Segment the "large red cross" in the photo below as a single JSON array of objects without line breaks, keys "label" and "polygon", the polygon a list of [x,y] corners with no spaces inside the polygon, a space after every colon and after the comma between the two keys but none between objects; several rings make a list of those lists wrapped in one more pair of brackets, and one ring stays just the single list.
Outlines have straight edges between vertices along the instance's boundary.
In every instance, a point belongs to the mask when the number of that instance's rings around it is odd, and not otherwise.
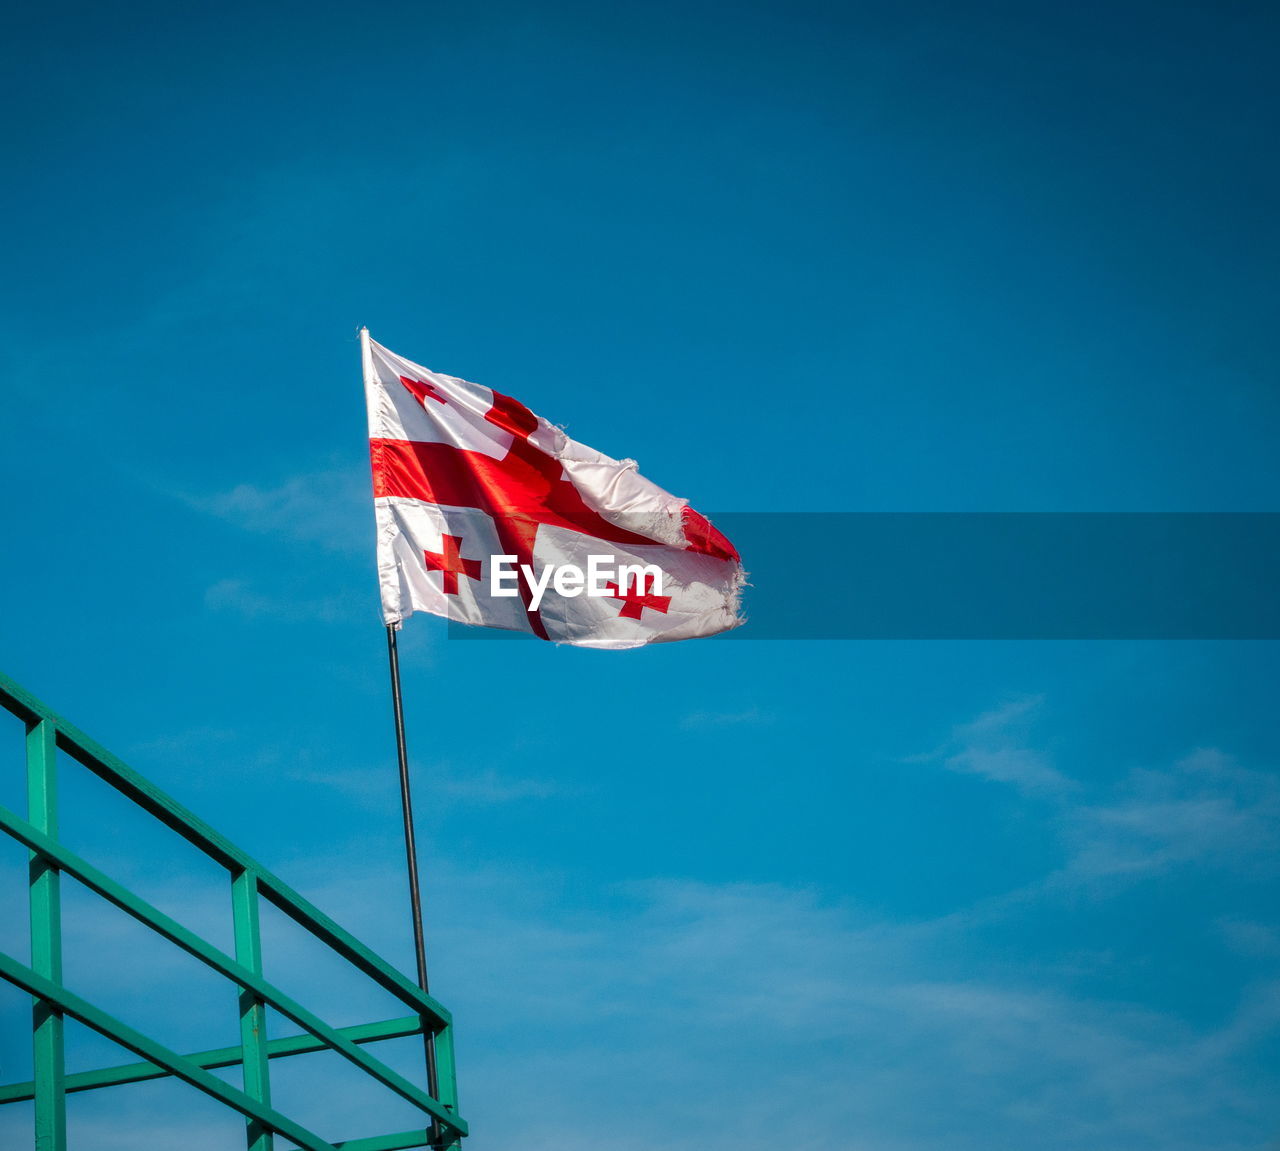
[{"label": "large red cross", "polygon": [[[483,418],[514,438],[505,456],[500,459],[445,443],[374,439],[370,443],[375,496],[408,498],[438,505],[477,508],[491,516],[503,553],[516,555],[520,563],[533,565],[533,544],[540,525],[560,527],[621,545],[652,545],[655,540],[620,527],[586,505],[558,459],[529,440],[539,426],[538,418],[518,401],[494,391],[493,405]],[[689,550],[723,559],[738,559],[732,545],[690,507],[683,508],[683,519]],[[622,615],[637,619],[645,606],[665,613],[670,597],[655,597],[639,592],[640,601],[632,603],[625,594]],[[538,612],[530,610],[529,619],[535,634],[548,639]],[[519,593],[527,608],[531,603],[529,587],[521,580]],[[407,377],[400,381],[414,391]],[[645,598],[663,603],[644,603]]]},{"label": "large red cross", "polygon": [[460,551],[461,537],[443,534],[441,553],[423,552],[429,570],[437,570],[443,572],[443,591],[450,596],[458,594],[459,582],[458,577],[460,573],[478,581],[481,577],[481,560],[461,558]]},{"label": "large red cross", "polygon": [[632,572],[627,589],[622,591],[616,583],[605,584],[610,593],[610,598],[624,602],[619,614],[619,618],[641,619],[645,607],[666,615],[672,597],[649,594],[651,576],[645,575],[638,577]]},{"label": "large red cross", "polygon": [[408,390],[425,410],[425,399],[429,397],[443,404],[447,402],[446,398],[435,389],[434,385],[423,381],[414,380],[408,377],[401,376],[399,378],[404,387]]}]

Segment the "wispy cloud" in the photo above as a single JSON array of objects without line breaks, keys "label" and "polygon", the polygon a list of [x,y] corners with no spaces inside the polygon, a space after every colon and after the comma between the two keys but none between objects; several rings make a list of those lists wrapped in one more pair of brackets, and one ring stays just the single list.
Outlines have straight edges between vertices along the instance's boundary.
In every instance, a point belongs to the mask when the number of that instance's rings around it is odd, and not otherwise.
[{"label": "wispy cloud", "polygon": [[229,612],[251,619],[267,618],[293,622],[315,620],[330,623],[349,618],[360,608],[340,596],[306,597],[288,597],[259,591],[249,580],[227,578],[218,581],[206,589],[203,602],[208,610]]},{"label": "wispy cloud", "polygon": [[[1219,1021],[1201,1026],[1137,1003],[1088,997],[1033,962],[1020,970],[1006,962],[998,975],[968,967],[972,928],[962,916],[917,923],[888,923],[807,890],[775,885],[648,881],[622,885],[605,907],[587,912],[559,904],[555,876],[467,873],[435,861],[437,970],[452,1007],[469,1020],[468,1093],[490,1144],[629,1151],[661,1140],[666,1146],[727,1151],[785,1123],[803,1145],[827,1150],[960,1151],[1030,1145],[1063,1151],[1100,1147],[1152,1150],[1253,1149],[1263,1137],[1256,1089],[1242,1089],[1235,1064],[1276,1031],[1279,996],[1265,984],[1246,989]],[[347,878],[327,892],[373,930],[382,930],[377,911]],[[762,1042],[778,1091],[758,1090]],[[511,1060],[530,1068],[530,1078],[512,1083]],[[662,1108],[647,1105],[655,1084],[661,1084]]]},{"label": "wispy cloud", "polygon": [[1008,701],[968,722],[955,727],[947,741],[935,751],[910,757],[906,761],[920,763],[937,762],[949,771],[978,776],[995,782],[1009,784],[1026,793],[1041,796],[1057,794],[1073,788],[1072,781],[1051,765],[1046,755],[1029,744],[1030,730],[1043,704],[1043,697],[1033,696]]},{"label": "wispy cloud", "polygon": [[1081,806],[1071,814],[1071,837],[1077,846],[1073,870],[1092,875],[1163,870],[1174,865],[1193,862],[1232,867],[1274,866],[1280,859],[1280,781],[1273,775],[1243,768],[1216,749],[1200,749],[1167,769],[1135,769],[1104,802]]},{"label": "wispy cloud", "polygon": [[433,786],[437,793],[459,802],[487,805],[507,803],[527,799],[545,799],[568,792],[564,786],[547,779],[506,776],[492,770],[485,770],[473,775],[452,775],[437,779]]},{"label": "wispy cloud", "polygon": [[1065,868],[1044,880],[1045,885],[1062,886],[1109,877],[1141,877],[1184,864],[1253,869],[1280,865],[1280,782],[1273,774],[1245,768],[1215,748],[1198,749],[1170,766],[1134,768],[1118,783],[1087,786],[1058,770],[1044,753],[1033,746],[1032,727],[1044,703],[1040,697],[1027,697],[1006,703],[954,728],[949,739],[940,749],[907,758],[904,762],[930,764],[1012,786],[1026,795],[1052,803],[1052,825],[1071,855]]},{"label": "wispy cloud", "polygon": [[295,475],[273,485],[242,482],[225,491],[204,496],[184,496],[187,504],[249,531],[260,534],[282,536],[306,542],[317,543],[334,550],[351,551],[368,548],[372,529],[367,470],[350,467],[334,467]]},{"label": "wispy cloud", "polygon": [[328,789],[338,792],[345,798],[369,809],[383,809],[399,802],[396,777],[388,765],[380,769],[295,767],[286,770],[288,779],[303,785]]},{"label": "wispy cloud", "polygon": [[[522,1145],[537,1151],[636,1151],[659,1142],[680,1151],[733,1151],[781,1128],[817,1151],[985,1151],[993,1147],[1035,1146],[1050,1151],[1122,1148],[1128,1151],[1251,1151],[1266,1144],[1267,1108],[1260,1102],[1276,1084],[1253,1059],[1280,1026],[1280,986],[1265,981],[1244,987],[1218,1019],[1194,1025],[1174,1013],[1119,999],[1091,998],[1039,962],[970,965],[975,927],[965,916],[892,923],[815,891],[777,884],[641,880],[601,889],[588,907],[566,899],[564,876],[520,869],[471,867],[438,855],[429,860],[433,983],[459,1018],[468,1114],[485,1146]],[[293,862],[284,877],[380,951],[408,959],[400,864],[381,848],[339,869],[331,857]],[[266,963],[284,989],[340,1022],[398,1014],[371,990],[339,982],[278,915],[264,921]],[[398,1129],[383,1100],[353,1105],[342,1069],[319,1062],[308,1068],[306,1097],[287,1106],[321,1131]],[[185,970],[165,967],[158,985],[108,987],[119,965],[93,977],[97,994],[118,996],[120,1012],[153,1011],[187,989]],[[113,919],[83,921],[77,954],[129,946]],[[148,1117],[162,1125],[189,1100],[156,1096]],[[104,1148],[133,1120],[123,1110],[102,1128]],[[198,1151],[218,1145],[212,1126],[187,1142]],[[760,1090],[761,1059],[766,1058],[774,1090]]]},{"label": "wispy cloud", "polygon": [[[427,781],[432,804],[438,806],[445,803],[467,805],[490,806],[568,794],[565,786],[548,779],[507,776],[489,768],[472,774],[460,774],[448,769],[429,767],[417,771]],[[349,768],[333,769],[298,767],[287,772],[290,778],[301,783],[334,789],[368,808],[380,808],[399,802],[395,778],[386,768],[371,769]]]},{"label": "wispy cloud", "polygon": [[1280,927],[1244,918],[1224,917],[1216,923],[1221,937],[1230,949],[1238,954],[1253,958],[1280,959]]},{"label": "wispy cloud", "polygon": [[176,759],[200,758],[223,751],[238,740],[238,734],[232,729],[208,726],[199,726],[184,730],[156,736],[150,739],[132,744],[126,750],[128,757]]},{"label": "wispy cloud", "polygon": [[[516,867],[470,865],[442,850],[427,860],[433,984],[459,1018],[468,1112],[485,1146],[520,1145],[534,1151],[638,1151],[659,1142],[678,1151],[732,1151],[779,1129],[815,1151],[972,1151],[1031,1146],[1051,1151],[1258,1151],[1273,1132],[1269,1098],[1280,1084],[1264,1057],[1280,1026],[1280,986],[1266,973],[1280,938],[1272,925],[1242,918],[1210,919],[1205,933],[1258,973],[1223,990],[1224,1008],[1190,1018],[1110,986],[1088,992],[1073,964],[1042,949],[993,957],[988,932],[996,924],[1030,936],[1061,892],[1046,881],[1008,899],[930,919],[892,921],[820,891],[787,885],[647,878],[595,887],[583,901],[580,880]],[[1275,858],[1277,785],[1269,774],[1243,767],[1219,751],[1202,749],[1164,768],[1136,769],[1116,784],[1063,786],[1050,792],[1049,821],[1072,851],[1073,863],[1051,880],[1076,885],[1103,876],[1164,874],[1179,866],[1255,867]],[[409,961],[401,862],[391,845],[371,838],[368,852],[358,847],[281,868],[285,877],[381,952]],[[336,983],[308,949],[267,922],[267,962],[285,988],[321,1011],[392,1015],[373,994]],[[1023,701],[1013,713],[999,708],[957,728],[954,746],[924,758],[942,768],[966,746],[1029,748],[1033,706]],[[550,796],[546,784],[483,770],[466,775],[433,766],[439,793],[457,802],[517,802]],[[336,1072],[317,1063],[306,1084],[305,1115],[320,1130],[347,1131],[354,1112]],[[351,795],[395,796],[391,774],[306,767],[294,773]],[[359,1114],[365,1130],[399,1129],[376,1102]],[[158,991],[135,987],[128,994],[164,1001],[178,988],[177,968]],[[94,949],[88,935],[76,943],[81,955]],[[774,1089],[761,1091],[762,1060]]]},{"label": "wispy cloud", "polygon": [[742,711],[728,712],[715,712],[701,711],[688,714],[681,719],[679,727],[684,730],[690,730],[736,726],[754,726],[770,724],[776,719],[772,713],[753,707]]}]

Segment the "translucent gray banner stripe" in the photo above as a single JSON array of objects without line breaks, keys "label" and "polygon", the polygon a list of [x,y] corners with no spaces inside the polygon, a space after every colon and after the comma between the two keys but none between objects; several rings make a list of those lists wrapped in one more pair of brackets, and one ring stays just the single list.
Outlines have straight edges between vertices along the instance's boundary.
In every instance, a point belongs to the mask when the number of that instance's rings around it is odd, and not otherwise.
[{"label": "translucent gray banner stripe", "polygon": [[[748,624],[723,637],[728,640],[803,639],[1280,639],[1280,513],[723,513],[709,517],[741,551],[751,584],[743,595]],[[451,625],[450,635],[469,639],[514,637],[511,633]]]}]

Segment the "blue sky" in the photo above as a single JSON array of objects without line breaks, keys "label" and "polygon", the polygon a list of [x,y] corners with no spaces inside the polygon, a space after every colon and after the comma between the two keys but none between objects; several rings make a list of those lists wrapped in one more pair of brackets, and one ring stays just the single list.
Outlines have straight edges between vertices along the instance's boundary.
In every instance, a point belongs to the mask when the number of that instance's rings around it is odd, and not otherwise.
[{"label": "blue sky", "polygon": [[[403,356],[502,390],[707,511],[1277,511],[1276,15],[1264,5],[496,5],[43,6],[5,14],[7,276],[0,288],[0,476],[7,493],[1,666],[409,970],[411,966],[358,365],[358,325]],[[450,641],[439,621],[415,617],[402,634],[408,727],[421,829],[433,989],[458,1017],[461,1093],[475,1151],[756,1147],[784,1138],[819,1151],[1263,1150],[1280,1138],[1280,924],[1273,906],[1280,851],[1274,643],[697,641],[624,654]],[[68,895],[68,982],[185,1050],[234,1042],[232,1004],[220,986],[81,896]],[[217,876],[67,768],[64,826],[73,846],[193,925],[226,939],[228,900]],[[73,1147],[115,1151],[155,1137],[199,1151],[242,1146],[239,1124],[177,1084],[72,1099]],[[409,1126],[393,1102],[346,1087],[340,1067],[280,1063],[277,1096],[335,1139]],[[267,972],[342,1023],[399,1014],[268,922]],[[782,538],[814,611],[845,611],[820,540]],[[23,853],[2,844],[4,950],[25,953]],[[27,1074],[24,998],[0,987],[0,1066]],[[21,806],[20,731],[9,722],[0,803]],[[73,1066],[117,1061],[76,1032]],[[22,1147],[30,1112],[8,1108],[0,1132]]]}]

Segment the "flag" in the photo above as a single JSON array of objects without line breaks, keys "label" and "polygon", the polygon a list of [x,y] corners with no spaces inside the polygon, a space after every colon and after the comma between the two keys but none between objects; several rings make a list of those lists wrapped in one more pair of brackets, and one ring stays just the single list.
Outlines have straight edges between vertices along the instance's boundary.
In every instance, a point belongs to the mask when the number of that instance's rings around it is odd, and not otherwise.
[{"label": "flag", "polygon": [[417,610],[470,624],[530,633],[553,642],[612,649],[716,634],[738,625],[743,569],[735,547],[689,504],[641,476],[634,460],[615,460],[577,442],[515,400],[486,387],[430,371],[361,335],[377,532],[377,560],[384,622],[395,627]]}]

